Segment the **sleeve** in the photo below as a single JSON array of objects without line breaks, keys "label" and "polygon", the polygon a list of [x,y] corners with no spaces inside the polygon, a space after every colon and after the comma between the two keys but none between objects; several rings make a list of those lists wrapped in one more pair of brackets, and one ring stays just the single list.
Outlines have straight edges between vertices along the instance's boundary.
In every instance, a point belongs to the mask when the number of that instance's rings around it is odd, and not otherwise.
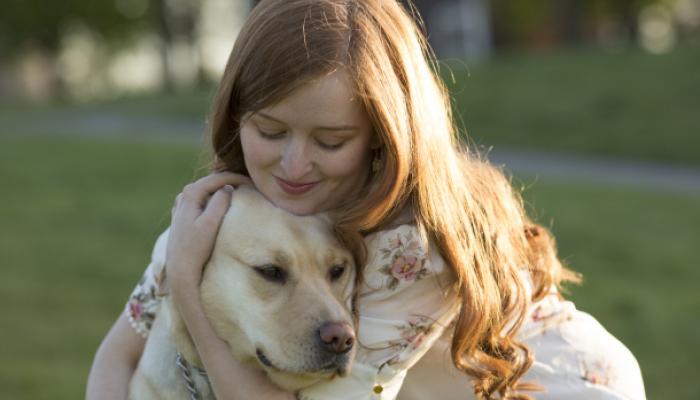
[{"label": "sleeve", "polygon": [[358,297],[359,325],[357,329],[358,345],[357,354],[350,373],[344,377],[320,382],[298,392],[298,398],[308,400],[326,400],[395,399],[408,370],[413,365],[423,356],[443,333],[459,310],[459,304],[454,275],[437,251],[431,251],[432,246],[420,237],[415,225],[402,225],[394,229],[378,232],[366,238],[368,258],[364,273],[364,282],[360,289]]},{"label": "sleeve", "polygon": [[519,333],[519,339],[529,346],[534,353],[535,361],[522,380],[534,381],[543,386],[545,391],[536,397],[543,399],[598,399],[641,400],[646,398],[642,376],[638,363],[627,347],[604,328],[597,320],[587,313],[577,310],[572,302],[560,299],[556,293],[552,293],[533,305],[529,316]]},{"label": "sleeve", "polygon": [[[520,381],[538,384],[541,390],[526,393],[540,400],[642,400],[646,398],[640,369],[631,352],[591,316],[576,309],[573,303],[561,299],[554,288],[550,294],[531,306],[526,320],[518,332],[518,339],[531,348],[535,361]],[[400,394],[401,400],[420,400],[424,399],[459,400],[476,399],[471,381],[451,363],[449,336],[445,335],[433,345],[426,355],[409,372]]]},{"label": "sleeve", "polygon": [[125,311],[128,319],[132,327],[146,339],[149,333],[161,301],[160,285],[162,281],[165,263],[166,249],[169,229],[159,236],[153,250],[150,263],[140,280],[131,294],[126,304]]}]

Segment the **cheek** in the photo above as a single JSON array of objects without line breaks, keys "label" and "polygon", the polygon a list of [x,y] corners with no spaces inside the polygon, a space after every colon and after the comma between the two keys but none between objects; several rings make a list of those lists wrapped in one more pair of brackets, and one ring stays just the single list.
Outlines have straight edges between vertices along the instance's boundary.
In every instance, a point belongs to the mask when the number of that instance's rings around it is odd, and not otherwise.
[{"label": "cheek", "polygon": [[275,151],[274,146],[270,146],[269,143],[265,143],[262,139],[257,136],[256,132],[252,128],[241,127],[241,144],[246,165],[249,170],[262,167],[274,162],[275,158]]},{"label": "cheek", "polygon": [[356,149],[348,149],[349,151],[338,153],[330,157],[326,163],[326,175],[339,178],[357,175],[363,175],[368,171],[370,160],[369,151],[364,148],[360,148]]}]

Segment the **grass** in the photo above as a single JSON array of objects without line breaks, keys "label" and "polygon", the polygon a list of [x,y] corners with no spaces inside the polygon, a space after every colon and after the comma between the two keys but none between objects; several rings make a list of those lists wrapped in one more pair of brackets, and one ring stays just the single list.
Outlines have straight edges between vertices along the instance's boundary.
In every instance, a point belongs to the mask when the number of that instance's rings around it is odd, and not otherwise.
[{"label": "grass", "polygon": [[700,299],[697,295],[697,284],[700,280],[700,272],[695,266],[694,255],[700,233],[700,197],[675,196],[661,193],[628,191],[604,187],[539,183],[524,193],[533,215],[538,215],[541,223],[550,226],[558,239],[560,254],[572,268],[584,274],[584,286],[570,288],[572,298],[579,309],[591,313],[632,350],[641,365],[649,399],[694,399],[700,397],[700,386],[696,378],[696,360],[700,353],[693,344],[700,333],[700,320],[695,317],[700,306]]},{"label": "grass", "polygon": [[448,67],[443,71],[463,126],[475,142],[479,144],[614,156],[682,164],[700,164],[700,112],[700,74],[700,44],[688,44],[663,55],[655,55],[636,50],[628,50],[618,53],[606,53],[599,50],[581,50],[535,56],[522,54],[498,55],[492,63],[468,66],[463,63],[446,62]]},{"label": "grass", "polygon": [[[25,399],[73,399],[81,397],[93,354],[146,266],[152,244],[168,222],[170,205],[179,189],[196,175],[192,166],[200,164],[200,154],[191,146],[169,145],[93,139],[0,135],[0,180],[4,185],[0,203],[0,251],[4,275],[0,283],[0,314],[4,317],[0,334],[0,398]],[[698,198],[573,185],[539,183],[524,192],[529,206],[544,224],[552,227],[559,241],[561,251],[572,267],[584,273],[586,284],[571,291],[578,308],[589,311],[634,351],[644,371],[649,398],[697,399],[700,395],[700,386],[694,373],[699,353],[695,344],[700,332],[700,322],[696,317],[700,304],[695,285],[700,279],[696,258],[697,239],[700,235],[700,202]]]},{"label": "grass", "polygon": [[0,312],[3,316],[3,326],[0,330],[0,358],[4,361],[0,367],[0,398],[25,399],[74,399],[82,396],[83,386],[93,352],[122,306],[123,301],[143,269],[155,237],[168,224],[169,208],[178,189],[193,178],[192,167],[198,157],[191,147],[167,147],[129,144],[112,141],[0,136],[0,177],[4,187],[0,203],[0,252],[2,256],[3,278],[0,282]]}]

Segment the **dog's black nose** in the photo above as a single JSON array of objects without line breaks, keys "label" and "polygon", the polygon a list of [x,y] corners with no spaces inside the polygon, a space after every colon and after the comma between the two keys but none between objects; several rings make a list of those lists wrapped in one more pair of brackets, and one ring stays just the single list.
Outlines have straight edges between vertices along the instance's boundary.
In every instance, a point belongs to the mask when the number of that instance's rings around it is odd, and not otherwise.
[{"label": "dog's black nose", "polygon": [[351,326],[346,322],[327,322],[320,327],[319,334],[322,342],[326,347],[328,351],[339,354],[345,353],[351,350],[354,344],[355,338],[355,333]]}]

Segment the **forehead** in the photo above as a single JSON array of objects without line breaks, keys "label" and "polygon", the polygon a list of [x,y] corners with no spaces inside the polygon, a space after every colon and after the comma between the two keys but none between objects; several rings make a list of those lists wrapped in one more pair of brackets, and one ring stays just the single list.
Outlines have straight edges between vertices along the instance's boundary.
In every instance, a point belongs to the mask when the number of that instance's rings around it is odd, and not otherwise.
[{"label": "forehead", "polygon": [[370,123],[361,100],[356,94],[353,82],[348,73],[341,68],[330,73],[314,79],[304,84],[275,104],[262,108],[260,111],[288,124],[311,128],[318,126],[349,125],[354,125],[364,128],[368,128]]}]

